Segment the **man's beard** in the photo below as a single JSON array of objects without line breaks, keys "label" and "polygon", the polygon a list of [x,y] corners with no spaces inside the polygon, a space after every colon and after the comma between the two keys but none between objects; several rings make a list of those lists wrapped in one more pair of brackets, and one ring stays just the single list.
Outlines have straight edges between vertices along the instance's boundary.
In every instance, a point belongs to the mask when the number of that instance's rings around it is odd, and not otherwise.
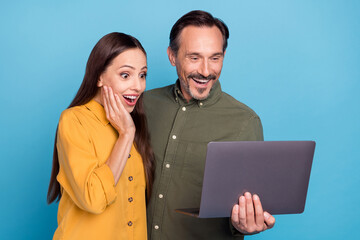
[{"label": "man's beard", "polygon": [[[203,100],[207,99],[210,93],[211,89],[207,95],[203,97],[198,97],[191,91],[189,82],[192,80],[193,80],[193,78],[201,80],[206,80],[215,81],[216,79],[216,75],[210,74],[210,75],[206,77],[198,73],[194,74],[189,74],[187,77],[187,79],[191,79],[186,85],[186,82],[180,79],[180,83],[182,87],[193,99],[198,100]],[[197,92],[201,95],[207,88],[197,88],[195,87]]]}]

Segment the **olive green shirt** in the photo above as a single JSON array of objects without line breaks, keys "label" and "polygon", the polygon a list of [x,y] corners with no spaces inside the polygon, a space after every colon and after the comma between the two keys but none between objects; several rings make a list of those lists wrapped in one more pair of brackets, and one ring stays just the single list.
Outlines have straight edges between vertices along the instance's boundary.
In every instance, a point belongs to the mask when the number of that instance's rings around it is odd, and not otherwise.
[{"label": "olive green shirt", "polygon": [[183,98],[178,80],[176,84],[144,92],[144,103],[148,121],[152,145],[155,155],[156,166],[154,186],[152,196],[149,202],[147,211],[148,221],[148,233],[149,239],[169,239],[174,240],[179,239],[183,240],[196,239],[243,239],[242,235],[233,228],[229,218],[217,218],[201,219],[177,213],[174,209],[189,208],[199,208],[200,202],[207,144],[211,141],[242,141],[263,140],[262,126],[259,118],[253,110],[221,91],[220,82],[215,83],[207,99],[200,101],[192,99],[188,102]]}]

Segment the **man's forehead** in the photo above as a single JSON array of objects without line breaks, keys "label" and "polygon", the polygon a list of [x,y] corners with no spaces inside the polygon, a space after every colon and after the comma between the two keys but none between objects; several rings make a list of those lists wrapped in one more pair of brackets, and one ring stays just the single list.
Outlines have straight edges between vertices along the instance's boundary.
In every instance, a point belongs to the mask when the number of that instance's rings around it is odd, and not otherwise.
[{"label": "man's forehead", "polygon": [[199,27],[190,25],[184,28],[181,33],[179,37],[179,48],[184,48],[188,51],[196,51],[194,52],[200,51],[205,48],[211,48],[215,51],[218,52],[218,51],[222,52],[223,48],[223,37],[221,31],[215,26],[210,27],[206,26]]}]

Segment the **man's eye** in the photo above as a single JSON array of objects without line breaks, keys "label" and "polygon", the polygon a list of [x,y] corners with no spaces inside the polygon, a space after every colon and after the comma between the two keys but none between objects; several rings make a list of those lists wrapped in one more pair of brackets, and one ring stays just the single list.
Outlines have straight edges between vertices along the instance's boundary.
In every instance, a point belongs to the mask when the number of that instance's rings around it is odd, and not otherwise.
[{"label": "man's eye", "polygon": [[199,59],[197,57],[193,57],[192,56],[191,60],[195,61]]},{"label": "man's eye", "polygon": [[129,74],[125,73],[121,73],[120,76],[125,79],[127,79],[129,76]]},{"label": "man's eye", "polygon": [[213,61],[216,61],[220,59],[217,57],[212,58]]}]

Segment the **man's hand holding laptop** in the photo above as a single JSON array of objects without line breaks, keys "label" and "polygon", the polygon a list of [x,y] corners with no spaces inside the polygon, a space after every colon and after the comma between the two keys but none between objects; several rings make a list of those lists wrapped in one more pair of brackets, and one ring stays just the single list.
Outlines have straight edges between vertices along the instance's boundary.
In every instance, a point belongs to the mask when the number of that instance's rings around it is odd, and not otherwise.
[{"label": "man's hand holding laptop", "polygon": [[231,218],[232,224],[238,231],[244,234],[253,234],[258,233],[273,227],[275,223],[275,219],[272,215],[265,211],[263,211],[262,205],[259,196],[255,194],[253,196],[247,191],[245,194],[239,197],[239,203],[235,205],[232,210],[232,214]]}]

